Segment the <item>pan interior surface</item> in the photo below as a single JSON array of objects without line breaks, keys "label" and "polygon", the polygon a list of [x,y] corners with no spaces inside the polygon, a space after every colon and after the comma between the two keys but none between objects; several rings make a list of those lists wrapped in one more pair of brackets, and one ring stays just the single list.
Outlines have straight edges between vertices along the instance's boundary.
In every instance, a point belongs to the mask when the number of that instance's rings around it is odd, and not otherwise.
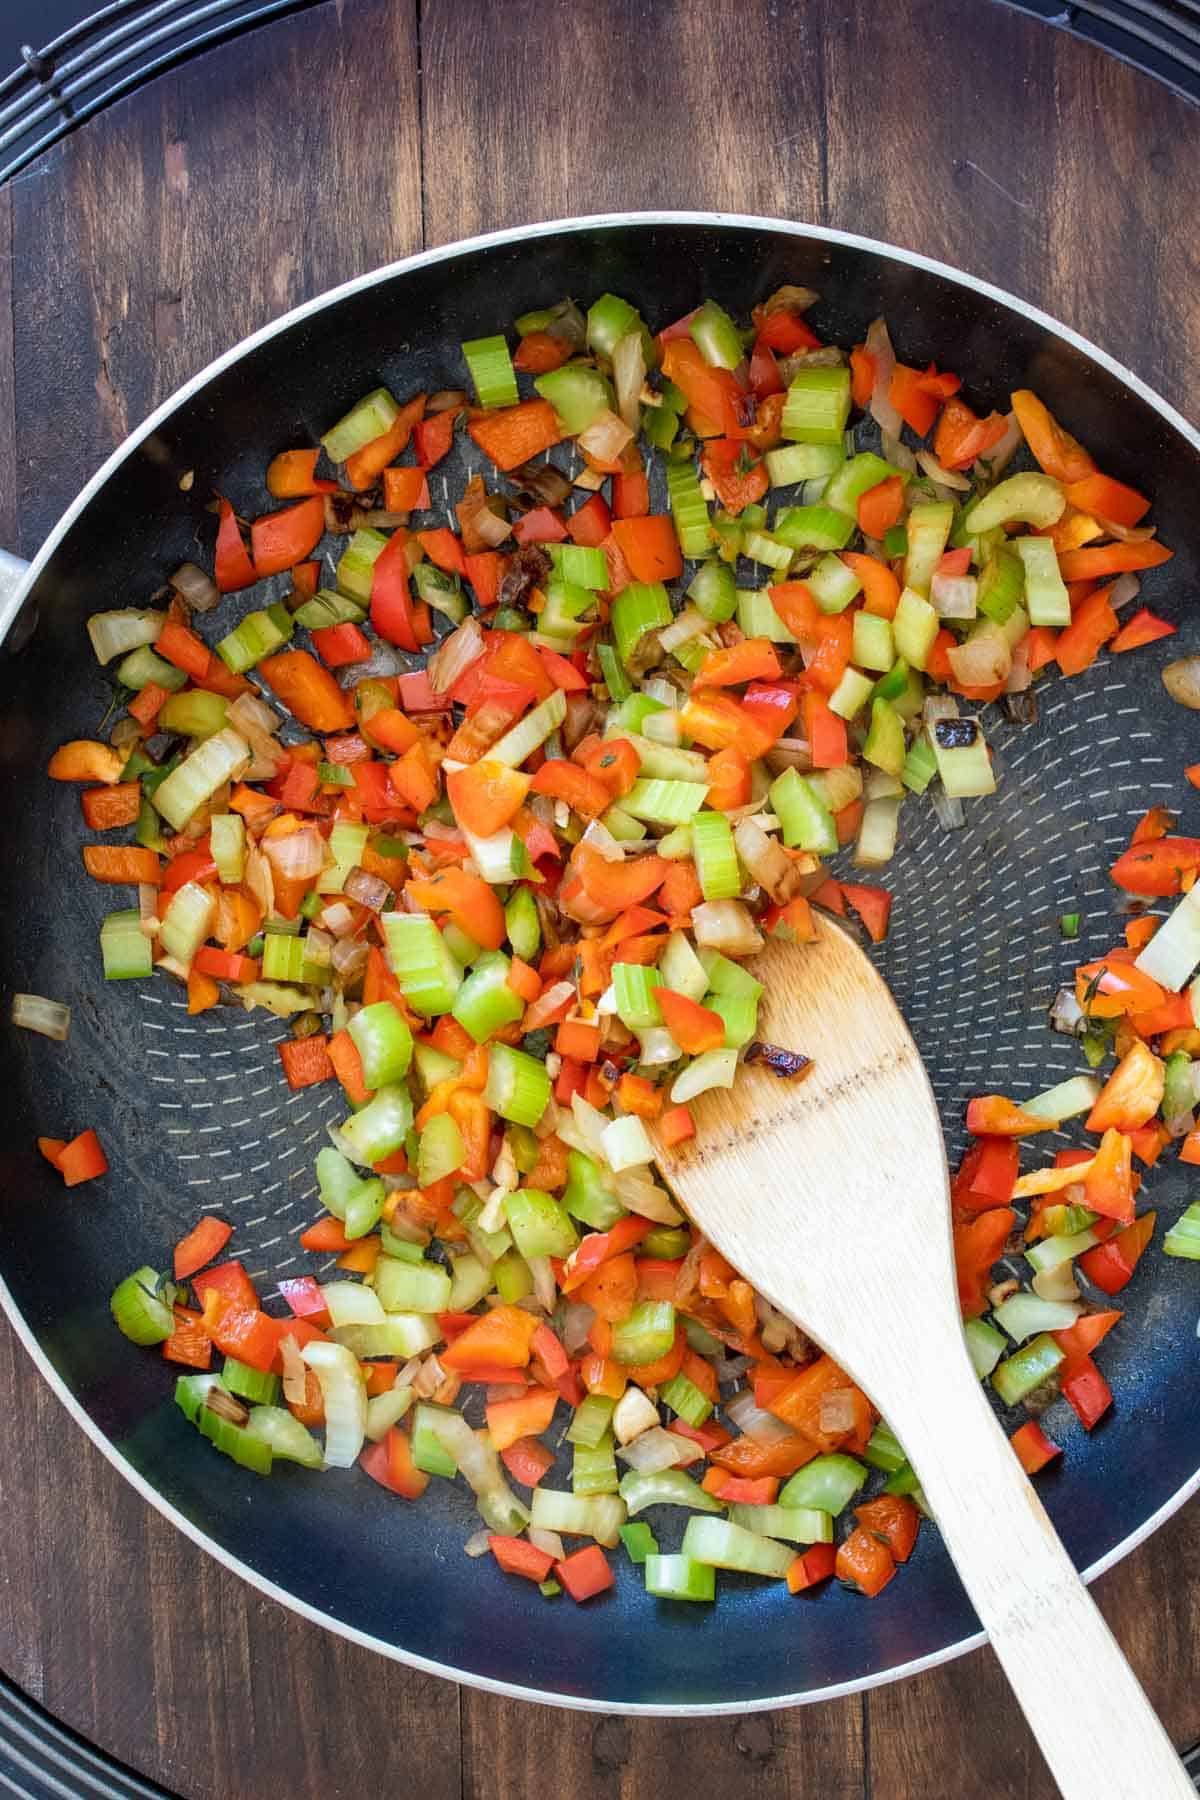
[{"label": "pan interior surface", "polygon": [[[989,293],[868,247],[733,221],[662,220],[582,224],[530,239],[486,240],[455,257],[419,260],[302,315],[190,395],[118,466],[62,536],[37,581],[38,630],[4,665],[0,779],[11,844],[0,870],[0,902],[13,925],[0,942],[3,987],[66,1000],[74,1017],[68,1046],[13,1031],[2,1108],[6,1201],[0,1220],[0,1275],[42,1354],[102,1437],[196,1536],[328,1623],[450,1675],[582,1705],[711,1710],[818,1697],[948,1652],[978,1628],[935,1530],[925,1531],[906,1575],[871,1604],[832,1585],[812,1601],[731,1575],[714,1609],[651,1601],[623,1555],[615,1595],[593,1608],[543,1602],[533,1586],[478,1568],[461,1549],[478,1522],[464,1484],[437,1484],[411,1509],[365,1479],[282,1469],[260,1481],[217,1456],[173,1406],[171,1371],[117,1335],[107,1296],[132,1266],[159,1261],[203,1210],[235,1223],[233,1250],[262,1285],[315,1265],[295,1240],[317,1213],[314,1156],[344,1108],[334,1086],[289,1092],[275,1050],[284,1022],[225,1008],[193,1018],[169,978],[104,987],[96,945],[100,918],[123,900],[81,877],[78,792],[43,776],[51,751],[66,738],[96,736],[111,696],[83,629],[89,612],[146,601],[183,559],[211,564],[213,525],[204,505],[218,488],[245,514],[264,510],[263,467],[278,450],[313,441],[365,391],[384,382],[399,395],[463,383],[459,344],[563,295],[624,294],[659,326],[711,294],[738,317],[784,281],[820,291],[811,319],[823,340],[853,344],[882,311],[904,361],[956,369],[974,406],[1006,410],[1011,389],[1032,386],[1112,476],[1147,489],[1174,562],[1151,578],[1150,603],[1182,628],[1168,646],[1101,661],[1079,679],[1039,678],[1039,722],[1019,727],[989,707],[986,727],[1000,775],[996,796],[968,803],[966,829],[942,831],[927,801],[905,805],[899,851],[882,878],[895,895],[890,936],[874,953],[918,1041],[940,1103],[952,1167],[961,1152],[965,1100],[983,1090],[1026,1097],[1078,1070],[1077,1048],[1049,1030],[1044,1011],[1077,962],[1117,941],[1117,896],[1106,874],[1147,805],[1183,802],[1184,720],[1160,684],[1162,662],[1200,647],[1185,601],[1198,577],[1193,527],[1200,454],[1161,412],[1074,344]],[[1066,1453],[1038,1486],[1073,1557],[1085,1568],[1107,1557],[1196,1477],[1195,1290],[1189,1265],[1150,1253],[1121,1298],[1128,1317],[1105,1344],[1115,1409],[1090,1437],[1059,1401],[1044,1422]],[[96,1128],[113,1165],[106,1181],[70,1194],[32,1147],[37,1133],[67,1134]],[[1163,1226],[1186,1204],[1185,1183],[1172,1163],[1146,1182]],[[434,502],[457,491],[457,465],[437,469]],[[1080,941],[1062,941],[1059,916],[1082,913]]]}]

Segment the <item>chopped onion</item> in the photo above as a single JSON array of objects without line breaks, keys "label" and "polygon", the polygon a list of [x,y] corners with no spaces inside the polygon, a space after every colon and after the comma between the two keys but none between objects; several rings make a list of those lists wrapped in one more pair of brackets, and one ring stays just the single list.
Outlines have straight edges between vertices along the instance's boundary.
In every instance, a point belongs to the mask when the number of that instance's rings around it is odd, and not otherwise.
[{"label": "chopped onion", "polygon": [[254,843],[247,843],[243,882],[253,898],[257,901],[264,916],[270,917],[274,911],[274,879],[271,864]]},{"label": "chopped onion", "polygon": [[965,813],[960,799],[947,795],[940,786],[930,790],[931,804],[939,825],[946,830],[961,829],[965,824]]},{"label": "chopped onion", "polygon": [[557,1288],[553,1269],[547,1256],[539,1256],[525,1259],[534,1283],[533,1296],[541,1310],[549,1315],[554,1311],[557,1300]]},{"label": "chopped onion", "polygon": [[1118,612],[1138,597],[1141,589],[1141,582],[1138,575],[1127,571],[1118,576],[1111,589],[1109,596],[1109,603],[1113,610]]},{"label": "chopped onion", "polygon": [[[870,413],[882,430],[898,438],[903,424],[901,416],[887,395],[896,365],[896,359],[885,320],[881,317],[873,321],[866,334],[865,348],[874,361],[874,378],[869,407]],[[894,460],[885,449],[884,453],[889,461]]]},{"label": "chopped onion", "polygon": [[848,1387],[828,1390],[821,1395],[819,1409],[819,1428],[823,1434],[840,1434],[853,1430],[856,1422],[856,1415],[853,1396],[854,1390]]},{"label": "chopped onion", "polygon": [[978,482],[982,479],[995,480],[1000,476],[1024,440],[1020,426],[1015,413],[1011,412],[1006,417],[1006,432],[988,452],[985,457],[976,460],[972,472]]},{"label": "chopped onion", "polygon": [[920,448],[916,453],[916,459],[921,468],[934,482],[947,489],[964,491],[970,489],[971,483],[964,474],[944,468],[930,451]]},{"label": "chopped onion", "polygon": [[310,825],[304,825],[282,837],[267,839],[264,843],[265,853],[282,878],[289,880],[307,880],[321,872],[325,862],[325,844],[317,828]]},{"label": "chopped onion", "polygon": [[468,403],[466,391],[445,389],[431,394],[426,404],[426,413],[435,414],[450,411],[458,411]]},{"label": "chopped onion", "polygon": [[463,1548],[466,1555],[472,1558],[479,1558],[489,1553],[491,1532],[485,1527],[475,1532],[465,1541]]},{"label": "chopped onion", "polygon": [[625,843],[615,838],[602,823],[598,817],[589,823],[583,834],[582,841],[594,847],[607,862],[620,863],[625,859]]},{"label": "chopped onion", "polygon": [[683,1224],[683,1216],[665,1191],[648,1180],[635,1168],[615,1174],[613,1184],[617,1198],[631,1211],[656,1223],[671,1227]]},{"label": "chopped onion", "polygon": [[316,1373],[321,1387],[325,1416],[325,1461],[329,1466],[348,1467],[353,1465],[361,1451],[365,1437],[367,1402],[365,1382],[358,1360],[345,1345],[313,1339],[301,1352],[303,1359]]},{"label": "chopped onion", "polygon": [[765,759],[768,767],[776,773],[792,767],[806,773],[813,768],[811,749],[807,740],[802,738],[786,737],[780,739],[768,751]]},{"label": "chopped onion", "polygon": [[[665,652],[672,652],[683,644],[704,635],[710,628],[710,621],[694,606],[684,608],[669,625],[659,632],[659,646]],[[673,692],[673,700],[679,696]]]},{"label": "chopped onion", "polygon": [[1023,693],[1030,688],[1033,678],[1030,668],[1027,642],[1023,639],[1012,652],[1012,662],[1005,686],[1005,692],[1010,695]]},{"label": "chopped onion", "polygon": [[512,528],[507,518],[493,508],[486,491],[482,476],[476,475],[471,478],[455,509],[461,530],[463,549],[469,554],[497,547],[511,535]]},{"label": "chopped onion", "polygon": [[540,464],[529,462],[514,471],[510,478],[516,488],[520,499],[529,501],[534,507],[543,505],[554,507],[561,505],[571,490],[572,482],[557,467],[549,463]]},{"label": "chopped onion", "polygon": [[584,1302],[567,1302],[562,1314],[561,1338],[565,1349],[571,1356],[582,1350],[588,1339],[588,1334],[596,1316],[595,1310]]},{"label": "chopped onion", "polygon": [[1157,527],[1150,525],[1142,525],[1134,527],[1126,527],[1095,514],[1097,524],[1102,526],[1105,535],[1117,541],[1129,543],[1139,543],[1149,541],[1156,536]]},{"label": "chopped onion", "polygon": [[947,651],[947,658],[956,679],[963,687],[987,686],[1006,679],[1011,667],[1012,653],[1004,634],[998,630],[981,632]]},{"label": "chopped onion", "polygon": [[631,432],[636,433],[640,419],[640,391],[647,372],[644,342],[640,331],[635,330],[628,333],[617,342],[612,353],[613,376],[618,415]]},{"label": "chopped onion", "polygon": [[169,579],[169,584],[194,612],[208,612],[217,607],[221,598],[220,592],[210,577],[194,563],[184,562]]},{"label": "chopped onion", "polygon": [[618,1448],[616,1453],[619,1459],[640,1473],[650,1473],[685,1464],[704,1454],[702,1448],[679,1435],[657,1425],[642,1433],[630,1443]]},{"label": "chopped onion", "polygon": [[344,938],[354,930],[354,917],[343,901],[338,900],[324,906],[320,916],[321,926],[336,938]]},{"label": "chopped onion", "polygon": [[739,819],[734,829],[734,841],[738,857],[756,882],[763,887],[777,904],[784,904],[799,894],[803,877],[802,872],[776,839],[769,837],[753,817]]},{"label": "chopped onion", "polygon": [[881,449],[886,460],[899,470],[915,475],[919,472],[916,459],[912,451],[901,440],[898,435],[885,430],[881,433]]},{"label": "chopped onion", "polygon": [[281,715],[255,694],[246,693],[239,696],[227,706],[227,721],[246,735],[250,730],[256,730],[268,736],[278,733],[283,722]]},{"label": "chopped onion", "polygon": [[765,1444],[785,1442],[794,1439],[796,1434],[780,1420],[757,1406],[752,1390],[745,1389],[723,1405],[724,1412],[744,1434],[757,1442]]},{"label": "chopped onion", "polygon": [[361,940],[350,937],[337,937],[334,942],[331,953],[331,967],[343,986],[349,985],[366,966],[369,953],[369,946]]},{"label": "chopped onion", "polygon": [[748,1356],[740,1355],[718,1360],[713,1366],[719,1383],[723,1384],[739,1380],[754,1364],[754,1359]]},{"label": "chopped onion", "polygon": [[385,907],[392,892],[391,886],[384,878],[370,874],[359,866],[355,866],[346,877],[343,890],[348,900],[378,913]]},{"label": "chopped onion", "polygon": [[566,1553],[562,1538],[557,1532],[531,1526],[526,1534],[530,1543],[535,1547],[552,1556],[557,1561],[561,1561]]},{"label": "chopped onion", "polygon": [[152,937],[157,935],[161,926],[157,909],[160,890],[156,885],[141,882],[138,887],[139,914],[140,924],[144,935]]},{"label": "chopped onion", "polygon": [[70,1006],[36,995],[15,992],[12,1000],[11,1015],[12,1023],[20,1028],[38,1033],[58,1042],[65,1042],[69,1035],[71,1015]]},{"label": "chopped onion", "polygon": [[693,909],[692,922],[696,943],[702,947],[712,948],[734,958],[748,956],[763,948],[763,939],[746,907],[741,901],[730,899],[706,902]]},{"label": "chopped onion", "polygon": [[1200,656],[1192,656],[1173,661],[1162,670],[1162,680],[1172,699],[1184,706],[1194,710],[1200,710]]},{"label": "chopped onion", "polygon": [[431,689],[437,694],[447,691],[464,671],[484,653],[483,635],[477,617],[470,616],[443,640],[435,654],[428,660],[427,673]]},{"label": "chopped onion", "polygon": [[969,575],[955,576],[935,573],[932,578],[930,590],[931,603],[941,618],[974,619],[977,615],[977,578]]},{"label": "chopped onion", "polygon": [[291,1333],[281,1339],[279,1348],[283,1369],[283,1392],[285,1399],[294,1404],[304,1404],[307,1388],[307,1370],[296,1339]]},{"label": "chopped onion", "polygon": [[98,661],[104,665],[115,657],[156,641],[166,620],[166,614],[158,611],[126,608],[92,614],[87,621],[87,631]]},{"label": "chopped onion", "polygon": [[616,462],[628,444],[633,440],[634,432],[616,413],[606,408],[599,413],[596,418],[576,439],[579,450],[598,462]]}]

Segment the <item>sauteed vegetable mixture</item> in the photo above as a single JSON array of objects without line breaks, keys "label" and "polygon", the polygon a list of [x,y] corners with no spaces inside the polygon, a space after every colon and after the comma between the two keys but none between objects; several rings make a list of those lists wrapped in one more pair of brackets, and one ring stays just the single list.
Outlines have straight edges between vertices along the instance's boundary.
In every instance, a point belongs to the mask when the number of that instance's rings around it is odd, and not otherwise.
[{"label": "sauteed vegetable mixture", "polygon": [[[768,935],[811,942],[816,905],[885,936],[892,896],[875,879],[924,795],[947,826],[996,785],[977,701],[1034,719],[1039,671],[1073,674],[1174,630],[1135,600],[1137,574],[1167,561],[1142,495],[1102,472],[1031,391],[980,417],[951,372],[899,362],[882,319],[849,351],[822,343],[806,317],[817,296],[789,286],[737,323],[712,299],[656,334],[621,297],[556,303],[462,349],[469,390],[365,397],[315,445],[283,449],[264,474],[275,508],[247,522],[217,497],[214,577],[185,564],[158,605],[97,613],[88,630],[125,711],[109,740],[64,744],[48,773],[81,783],[87,872],[138,897],[106,917],[99,950],[108,981],[164,976],[186,984],[189,1010],[263,1006],[291,1023],[278,1052],[290,1087],[339,1081],[348,1107],[315,1165],[325,1213],[299,1237],[318,1270],[258,1293],[214,1216],[119,1285],[111,1308],[125,1336],[183,1367],[175,1392],[184,1417],[246,1471],[355,1466],[403,1501],[462,1474],[483,1520],[465,1550],[579,1602],[612,1586],[618,1544],[659,1598],[712,1601],[717,1568],[780,1579],[798,1593],[834,1575],[874,1596],[914,1549],[924,1502],[903,1450],[862,1392],[709,1247],[654,1177],[655,1148],[704,1137],[704,1094],[762,1056],[782,1079],[804,1078],[804,1046],[761,1042],[754,957]],[[1156,1220],[1136,1207],[1139,1176],[1174,1141],[1199,1162],[1200,1033],[1188,984],[1200,959],[1200,840],[1178,839],[1155,807],[1112,872],[1118,888],[1147,902],[1183,895],[1166,921],[1142,913],[1054,1008],[1093,1068],[1023,1106],[986,1095],[967,1112],[974,1143],[953,1183],[959,1287],[972,1359],[1007,1407],[1029,1409],[1013,1445],[1031,1471],[1059,1453],[1037,1425],[1038,1402],[1060,1389],[1090,1429],[1112,1400],[1094,1357]],[[1093,1142],[1021,1175],[1018,1140],[1077,1116]],[[104,1149],[90,1133],[39,1143],[70,1185],[104,1172]],[[1166,1235],[1166,1253],[1200,1258],[1200,1205]],[[65,1010],[26,995],[17,1021],[62,1037]],[[668,1547],[642,1516],[653,1507],[687,1518]],[[550,1476],[563,1437],[573,1450],[569,1488]],[[1028,1273],[992,1285],[1005,1249]],[[827,868],[846,849],[853,879]]]}]

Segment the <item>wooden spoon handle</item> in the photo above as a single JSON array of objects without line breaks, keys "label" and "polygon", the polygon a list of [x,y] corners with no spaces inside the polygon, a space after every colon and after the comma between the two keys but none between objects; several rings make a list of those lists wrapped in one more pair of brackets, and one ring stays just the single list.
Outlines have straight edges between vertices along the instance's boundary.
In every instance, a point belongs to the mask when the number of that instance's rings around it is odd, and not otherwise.
[{"label": "wooden spoon handle", "polygon": [[965,1354],[946,1347],[947,1354],[923,1382],[911,1368],[896,1385],[912,1398],[897,1394],[887,1418],[908,1453],[956,1567],[1065,1800],[1195,1800],[1195,1790],[1120,1648],[1087,1591],[990,1408]]}]

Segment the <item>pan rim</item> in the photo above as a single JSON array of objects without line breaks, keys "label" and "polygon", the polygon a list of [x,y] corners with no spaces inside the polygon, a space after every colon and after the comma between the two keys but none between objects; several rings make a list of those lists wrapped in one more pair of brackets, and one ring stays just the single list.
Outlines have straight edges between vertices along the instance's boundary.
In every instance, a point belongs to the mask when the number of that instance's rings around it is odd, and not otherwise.
[{"label": "pan rim", "polygon": [[[0,644],[65,536],[119,467],[178,410],[219,376],[266,342],[349,297],[387,283],[399,275],[501,245],[618,228],[688,225],[774,233],[857,250],[922,270],[988,298],[1040,326],[1104,368],[1153,410],[1198,453],[1200,432],[1128,367],[1072,328],[1010,292],[932,257],[863,235],[800,222],[736,213],[658,209],[579,215],[480,234],[406,256],[336,286],[281,315],[206,365],[157,407],[100,466],[59,519],[0,609]],[[178,1510],[133,1467],[95,1423],[51,1363],[0,1273],[0,1304],[37,1369],[75,1421],[120,1475],[177,1530],[258,1592],[353,1643],[425,1673],[508,1698],[598,1714],[676,1718],[739,1715],[842,1698],[925,1672],[987,1643],[982,1630],[919,1658],[850,1681],[745,1700],[690,1703],[616,1702],[532,1688],[444,1665],[367,1633],[297,1597],[240,1560]],[[1200,1489],[1199,1468],[1150,1517],[1081,1573],[1088,1584],[1143,1543]]]}]

